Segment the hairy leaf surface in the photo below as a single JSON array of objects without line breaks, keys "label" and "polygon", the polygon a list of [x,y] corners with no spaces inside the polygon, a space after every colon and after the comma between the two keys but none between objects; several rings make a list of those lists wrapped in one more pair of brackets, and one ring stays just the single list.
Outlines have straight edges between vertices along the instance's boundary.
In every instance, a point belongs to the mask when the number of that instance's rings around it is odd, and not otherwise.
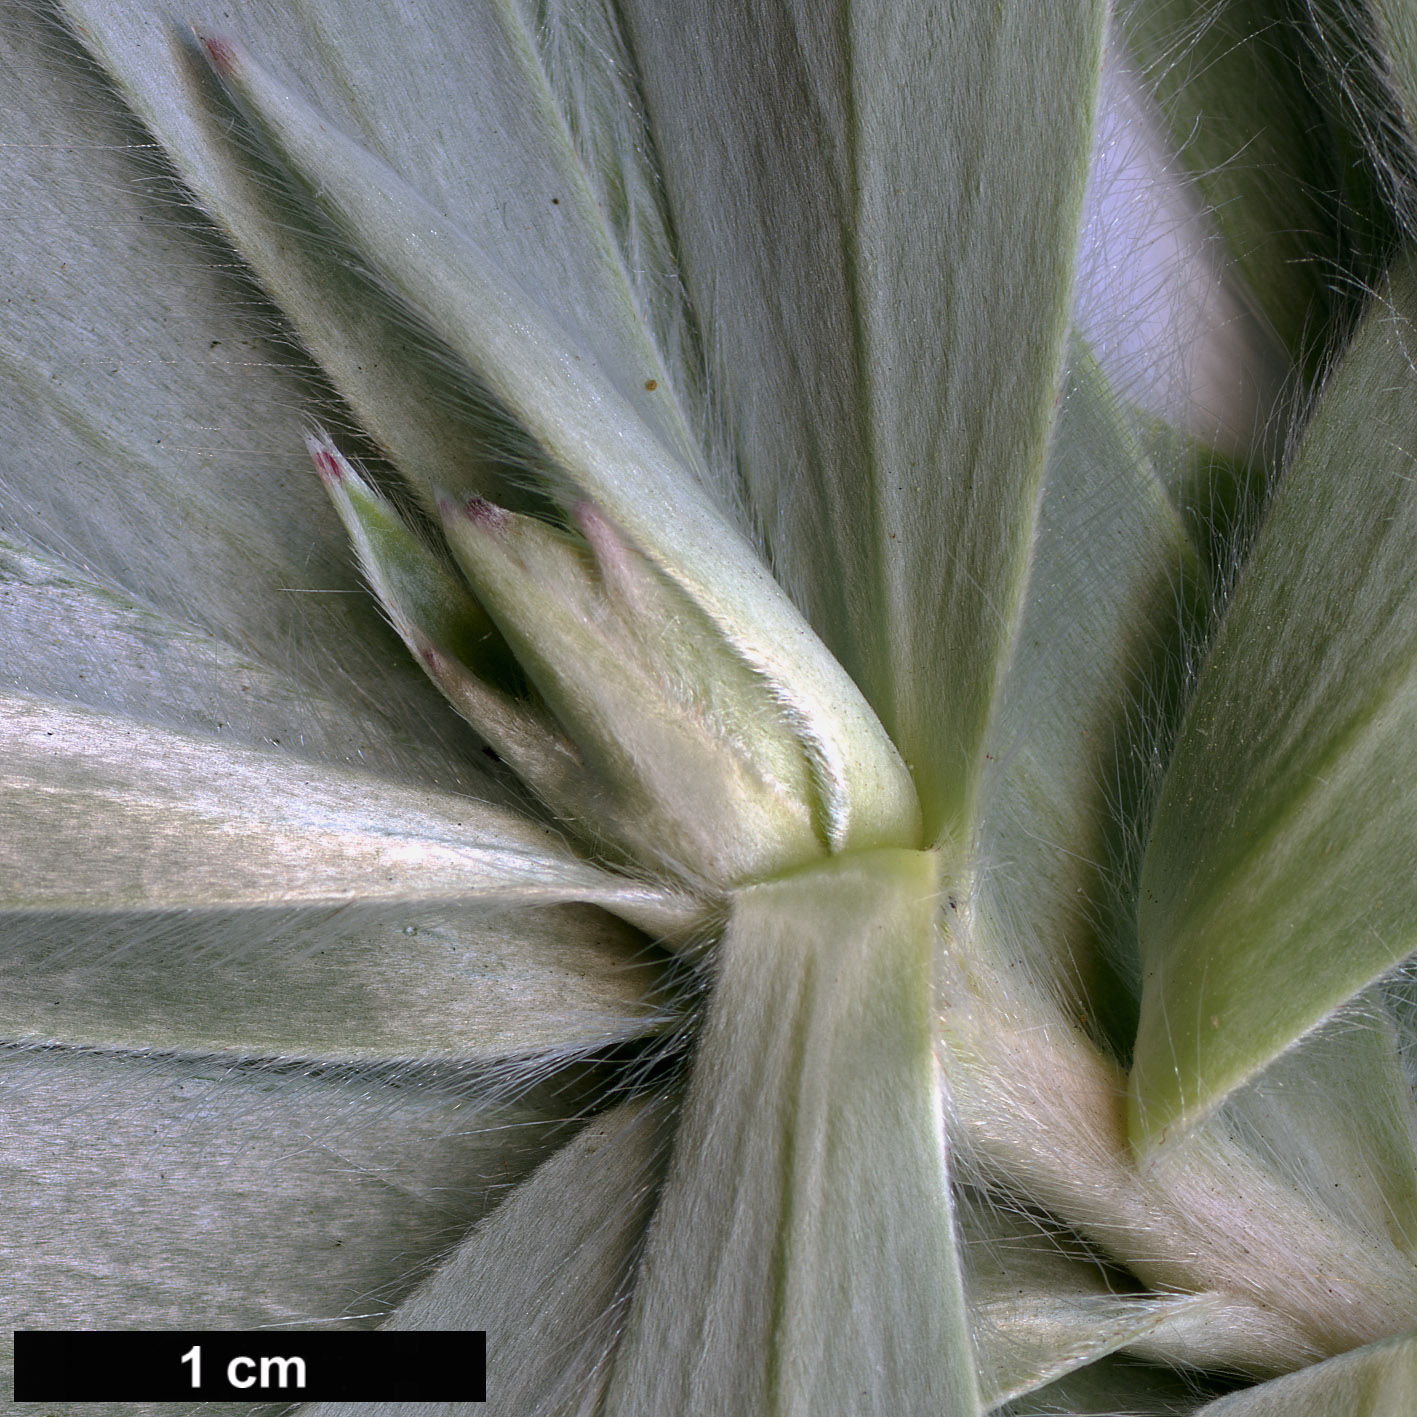
[{"label": "hairy leaf surface", "polygon": [[1140,1145],[1154,1145],[1203,1114],[1417,946],[1417,820],[1405,801],[1417,782],[1417,486],[1412,359],[1417,276],[1407,261],[1399,265],[1332,378],[1272,507],[1197,686],[1164,788],[1141,882],[1140,924],[1144,987],[1132,1082],[1131,1134]]}]

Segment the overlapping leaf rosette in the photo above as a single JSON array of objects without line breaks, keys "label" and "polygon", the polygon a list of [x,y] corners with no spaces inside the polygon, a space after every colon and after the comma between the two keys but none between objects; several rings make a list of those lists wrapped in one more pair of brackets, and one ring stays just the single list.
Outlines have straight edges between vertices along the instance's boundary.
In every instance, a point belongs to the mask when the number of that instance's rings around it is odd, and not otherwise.
[{"label": "overlapping leaf rosette", "polygon": [[447,4],[14,4],[3,10],[7,92],[34,139],[8,145],[0,634],[7,649],[0,762],[0,1156],[16,1326],[487,1328],[496,1413],[848,1414],[1397,1412],[1417,1381],[1417,1191],[1407,958],[1417,939],[1417,493],[1416,275],[1404,248],[1416,25],[1398,4],[1318,8],[1069,5]]}]

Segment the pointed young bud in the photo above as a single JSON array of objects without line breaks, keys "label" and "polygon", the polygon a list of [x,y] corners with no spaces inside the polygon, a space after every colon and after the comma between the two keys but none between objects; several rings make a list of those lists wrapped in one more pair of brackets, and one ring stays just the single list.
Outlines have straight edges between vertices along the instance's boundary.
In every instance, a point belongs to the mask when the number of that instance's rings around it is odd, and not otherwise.
[{"label": "pointed young bud", "polygon": [[322,481],[353,542],[363,572],[398,634],[451,705],[534,790],[562,810],[578,794],[585,775],[577,754],[545,706],[525,690],[524,677],[508,645],[463,581],[409,529],[395,508],[353,466],[325,436],[312,436],[306,441]]},{"label": "pointed young bud", "polygon": [[318,473],[354,545],[363,572],[401,637],[411,646],[420,636],[488,681],[510,689],[521,679],[515,659],[490,618],[458,577],[411,532],[393,505],[366,480],[325,435],[310,435],[306,442]]},{"label": "pointed young bud", "polygon": [[599,511],[585,503],[574,509],[583,540],[478,499],[442,505],[446,531],[458,562],[534,684],[601,784],[600,820],[617,845],[637,858],[665,864],[688,879],[715,888],[770,875],[822,856],[827,850],[809,754],[767,685],[684,593],[629,544]]}]

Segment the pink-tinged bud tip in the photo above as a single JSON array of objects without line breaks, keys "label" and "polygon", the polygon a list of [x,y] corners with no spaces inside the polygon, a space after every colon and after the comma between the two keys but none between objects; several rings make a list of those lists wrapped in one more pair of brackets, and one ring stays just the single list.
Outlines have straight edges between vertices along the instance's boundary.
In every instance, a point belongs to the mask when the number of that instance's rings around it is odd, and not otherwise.
[{"label": "pink-tinged bud tip", "polygon": [[603,574],[614,576],[626,574],[630,565],[631,552],[615,527],[594,504],[588,501],[577,501],[571,509],[572,516],[590,548],[596,562]]},{"label": "pink-tinged bud tip", "polygon": [[436,680],[440,678],[446,669],[447,663],[446,657],[424,633],[416,627],[410,626],[405,639],[408,645],[430,676]]},{"label": "pink-tinged bud tip", "polygon": [[312,443],[310,450],[317,473],[325,484],[338,485],[343,479],[343,474],[333,453],[327,448]]},{"label": "pink-tinged bud tip", "polygon": [[457,497],[445,491],[439,491],[436,500],[437,513],[445,523],[470,522],[485,530],[497,530],[508,524],[509,514],[502,508],[480,496]]},{"label": "pink-tinged bud tip", "polygon": [[486,530],[492,531],[499,530],[507,525],[509,518],[507,512],[502,508],[479,496],[475,495],[466,499],[459,510],[467,520]]},{"label": "pink-tinged bud tip", "polygon": [[237,68],[239,60],[239,52],[235,43],[228,39],[216,36],[198,36],[214,69],[223,77],[230,75]]}]

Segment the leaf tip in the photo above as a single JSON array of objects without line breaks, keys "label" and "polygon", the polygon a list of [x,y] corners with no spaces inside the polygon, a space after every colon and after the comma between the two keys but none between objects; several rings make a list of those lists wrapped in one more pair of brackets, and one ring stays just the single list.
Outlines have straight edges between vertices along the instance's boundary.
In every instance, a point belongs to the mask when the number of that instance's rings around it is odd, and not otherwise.
[{"label": "leaf tip", "polygon": [[445,655],[425,636],[415,631],[410,634],[410,644],[418,658],[430,675],[436,680],[444,676],[448,670],[448,662]]},{"label": "leaf tip", "polygon": [[326,487],[338,485],[343,481],[344,475],[337,452],[328,440],[315,435],[311,435],[305,440],[317,473]]},{"label": "leaf tip", "polygon": [[632,558],[637,559],[618,531],[597,506],[588,501],[578,501],[571,509],[572,517],[588,545],[603,579],[620,590],[622,594],[632,591],[638,572],[632,564]]},{"label": "leaf tip", "polygon": [[509,523],[511,517],[504,509],[477,494],[455,502],[447,498],[439,498],[439,510],[445,521],[459,520],[467,522],[485,531],[492,532],[502,531]]},{"label": "leaf tip", "polygon": [[196,37],[216,73],[224,79],[233,75],[239,66],[241,55],[240,49],[236,42],[223,36],[202,34],[199,30]]}]

